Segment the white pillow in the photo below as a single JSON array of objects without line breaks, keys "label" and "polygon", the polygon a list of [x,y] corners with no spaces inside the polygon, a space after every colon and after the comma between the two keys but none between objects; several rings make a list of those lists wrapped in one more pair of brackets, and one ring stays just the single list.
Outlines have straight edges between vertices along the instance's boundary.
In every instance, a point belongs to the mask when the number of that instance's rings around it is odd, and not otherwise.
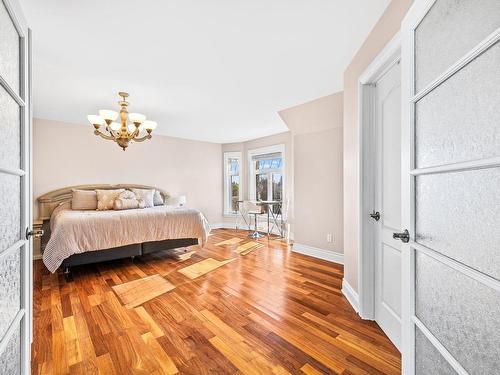
[{"label": "white pillow", "polygon": [[162,196],[160,192],[161,191],[155,190],[154,193],[153,201],[155,206],[164,205],[164,201]]},{"label": "white pillow", "polygon": [[152,189],[138,189],[132,188],[131,190],[136,196],[136,197],[139,201],[141,198],[144,202],[146,208],[150,207],[154,207],[154,190]]},{"label": "white pillow", "polygon": [[96,191],[92,190],[84,190],[72,189],[72,193],[71,208],[74,210],[96,210],[98,204]]},{"label": "white pillow", "polygon": [[104,190],[96,189],[97,199],[97,210],[113,210],[114,204],[114,202],[117,198],[124,190],[125,189],[108,190]]}]

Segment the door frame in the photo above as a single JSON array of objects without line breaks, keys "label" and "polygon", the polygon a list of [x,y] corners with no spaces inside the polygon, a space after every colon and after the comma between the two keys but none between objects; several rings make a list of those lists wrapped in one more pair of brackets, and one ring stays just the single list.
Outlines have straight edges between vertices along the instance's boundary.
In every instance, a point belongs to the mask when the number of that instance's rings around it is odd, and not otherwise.
[{"label": "door frame", "polygon": [[359,179],[360,183],[359,200],[360,204],[359,213],[360,222],[358,235],[359,239],[358,255],[359,315],[364,319],[375,320],[375,280],[376,276],[375,259],[375,228],[369,214],[375,208],[374,191],[377,172],[372,169],[370,159],[374,157],[376,142],[373,132],[375,124],[376,95],[375,84],[386,73],[401,59],[401,42],[399,30],[365,70],[358,80],[358,120],[360,153],[359,164]]}]

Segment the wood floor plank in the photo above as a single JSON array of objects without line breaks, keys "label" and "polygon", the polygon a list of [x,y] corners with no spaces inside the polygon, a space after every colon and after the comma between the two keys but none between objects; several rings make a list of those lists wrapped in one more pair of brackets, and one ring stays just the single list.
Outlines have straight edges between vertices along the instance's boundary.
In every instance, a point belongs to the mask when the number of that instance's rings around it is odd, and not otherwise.
[{"label": "wood floor plank", "polygon": [[[50,275],[41,262],[35,262],[33,301],[34,337],[32,348],[32,374],[39,374],[265,374],[350,374],[400,374],[401,361],[399,352],[374,322],[361,320],[341,292],[343,266],[292,252],[288,244],[278,238],[249,240],[247,231],[220,229],[213,231],[204,247],[196,245],[183,250],[162,251],[144,256],[132,261],[127,259],[74,268],[72,280],[66,281],[61,272]],[[120,300],[118,291],[131,286],[131,293]],[[166,283],[175,287],[167,292],[158,293]],[[142,287],[151,278],[157,283],[153,286]]]},{"label": "wood floor plank", "polygon": [[208,273],[233,261],[235,259],[231,259],[223,261],[219,261],[212,258],[208,258],[196,263],[186,267],[178,270],[182,274],[190,279],[195,279]]},{"label": "wood floor plank", "polygon": [[172,290],[176,287],[159,275],[153,275],[147,277],[135,280],[122,284],[113,286],[112,288],[118,296],[127,309],[139,306],[145,302],[157,297],[162,294]]}]

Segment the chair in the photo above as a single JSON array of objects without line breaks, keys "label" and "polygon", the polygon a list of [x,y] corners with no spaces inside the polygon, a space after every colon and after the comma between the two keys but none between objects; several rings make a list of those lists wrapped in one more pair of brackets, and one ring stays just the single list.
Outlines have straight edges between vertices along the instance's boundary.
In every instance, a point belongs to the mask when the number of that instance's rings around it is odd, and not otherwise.
[{"label": "chair", "polygon": [[[254,215],[254,231],[247,236],[255,239],[264,237],[264,235],[258,231],[258,218],[257,220],[258,215],[262,215],[267,213],[267,212],[264,207],[265,206],[259,205],[251,201],[244,201],[243,204],[243,211],[250,216]],[[249,220],[250,222],[250,226],[251,224],[251,220]]]}]

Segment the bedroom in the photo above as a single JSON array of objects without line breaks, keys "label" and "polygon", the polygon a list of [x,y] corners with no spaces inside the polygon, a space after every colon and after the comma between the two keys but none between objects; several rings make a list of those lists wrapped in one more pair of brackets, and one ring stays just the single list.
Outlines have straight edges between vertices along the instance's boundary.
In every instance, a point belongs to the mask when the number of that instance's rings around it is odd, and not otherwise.
[{"label": "bedroom", "polygon": [[499,172],[498,94],[500,21],[500,3],[495,0],[413,0],[176,2],[0,0],[0,10],[0,172],[0,375],[36,374],[492,374],[500,372],[498,333],[500,329],[500,275],[497,227],[500,207],[495,203]]}]

